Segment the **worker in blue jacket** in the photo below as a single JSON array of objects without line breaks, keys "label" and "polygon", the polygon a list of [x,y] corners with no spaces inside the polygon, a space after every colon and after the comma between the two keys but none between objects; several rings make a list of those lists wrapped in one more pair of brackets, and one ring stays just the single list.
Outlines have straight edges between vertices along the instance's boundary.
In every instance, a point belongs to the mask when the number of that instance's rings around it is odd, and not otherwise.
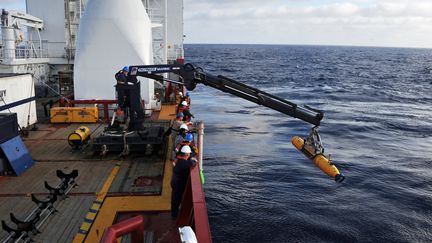
[{"label": "worker in blue jacket", "polygon": [[191,157],[191,148],[186,145],[181,148],[181,150],[174,163],[172,179],[171,180],[172,193],[171,202],[171,214],[172,218],[176,218],[178,213],[179,208],[189,177],[190,172],[190,168],[194,167],[197,163],[196,158]]}]

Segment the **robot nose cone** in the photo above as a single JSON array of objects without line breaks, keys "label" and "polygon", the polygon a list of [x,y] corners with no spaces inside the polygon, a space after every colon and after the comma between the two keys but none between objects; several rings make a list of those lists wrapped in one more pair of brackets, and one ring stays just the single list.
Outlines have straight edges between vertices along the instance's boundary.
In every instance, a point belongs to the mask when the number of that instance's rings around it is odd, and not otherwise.
[{"label": "robot nose cone", "polygon": [[345,180],[345,176],[342,174],[337,174],[335,177],[335,181],[339,183],[343,182]]}]

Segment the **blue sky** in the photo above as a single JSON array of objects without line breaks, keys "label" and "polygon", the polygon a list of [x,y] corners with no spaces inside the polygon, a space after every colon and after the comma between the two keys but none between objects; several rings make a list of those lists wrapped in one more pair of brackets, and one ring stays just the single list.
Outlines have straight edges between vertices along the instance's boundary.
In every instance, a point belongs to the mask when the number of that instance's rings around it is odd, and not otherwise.
[{"label": "blue sky", "polygon": [[[185,43],[222,43],[279,44],[313,44],[336,45],[385,46],[408,47],[421,47],[432,48],[432,0],[265,0],[184,0]],[[0,0],[0,8],[25,10],[25,0]]]},{"label": "blue sky", "polygon": [[25,11],[26,10],[25,5],[25,0],[0,0],[0,9],[5,8],[3,9],[16,10],[21,10]]}]

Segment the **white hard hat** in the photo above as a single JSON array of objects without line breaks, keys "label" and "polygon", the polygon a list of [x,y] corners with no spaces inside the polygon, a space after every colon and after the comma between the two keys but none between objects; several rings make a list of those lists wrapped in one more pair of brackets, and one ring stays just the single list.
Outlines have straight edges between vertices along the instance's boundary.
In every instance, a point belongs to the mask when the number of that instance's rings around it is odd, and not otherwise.
[{"label": "white hard hat", "polygon": [[183,93],[181,92],[177,93],[180,95],[178,96],[183,96]]},{"label": "white hard hat", "polygon": [[188,130],[188,126],[186,124],[182,124],[180,127],[180,129],[183,129]]},{"label": "white hard hat", "polygon": [[186,101],[182,101],[181,104],[181,105],[186,106],[187,106],[187,102]]},{"label": "white hard hat", "polygon": [[191,153],[191,148],[188,146],[186,145],[182,147],[181,152],[184,153]]}]

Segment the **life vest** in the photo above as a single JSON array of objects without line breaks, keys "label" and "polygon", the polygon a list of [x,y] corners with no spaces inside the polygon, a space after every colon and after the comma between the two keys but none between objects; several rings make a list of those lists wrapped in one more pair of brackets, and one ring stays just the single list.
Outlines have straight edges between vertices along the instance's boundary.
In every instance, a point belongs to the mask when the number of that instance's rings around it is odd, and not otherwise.
[{"label": "life vest", "polygon": [[188,160],[190,158],[190,154],[176,153],[176,157],[172,163],[173,165],[173,167],[175,167],[179,159]]},{"label": "life vest", "polygon": [[189,145],[187,141],[181,141],[176,147],[175,149],[176,153],[180,153],[178,152],[181,151],[181,148],[186,145],[190,146]]},{"label": "life vest", "polygon": [[183,114],[183,112],[186,108],[186,106],[180,106],[179,104],[177,113],[180,112],[182,112]]},{"label": "life vest", "polygon": [[190,158],[190,154],[187,154],[179,153],[176,158],[176,160],[183,159],[184,160],[188,160]]}]

